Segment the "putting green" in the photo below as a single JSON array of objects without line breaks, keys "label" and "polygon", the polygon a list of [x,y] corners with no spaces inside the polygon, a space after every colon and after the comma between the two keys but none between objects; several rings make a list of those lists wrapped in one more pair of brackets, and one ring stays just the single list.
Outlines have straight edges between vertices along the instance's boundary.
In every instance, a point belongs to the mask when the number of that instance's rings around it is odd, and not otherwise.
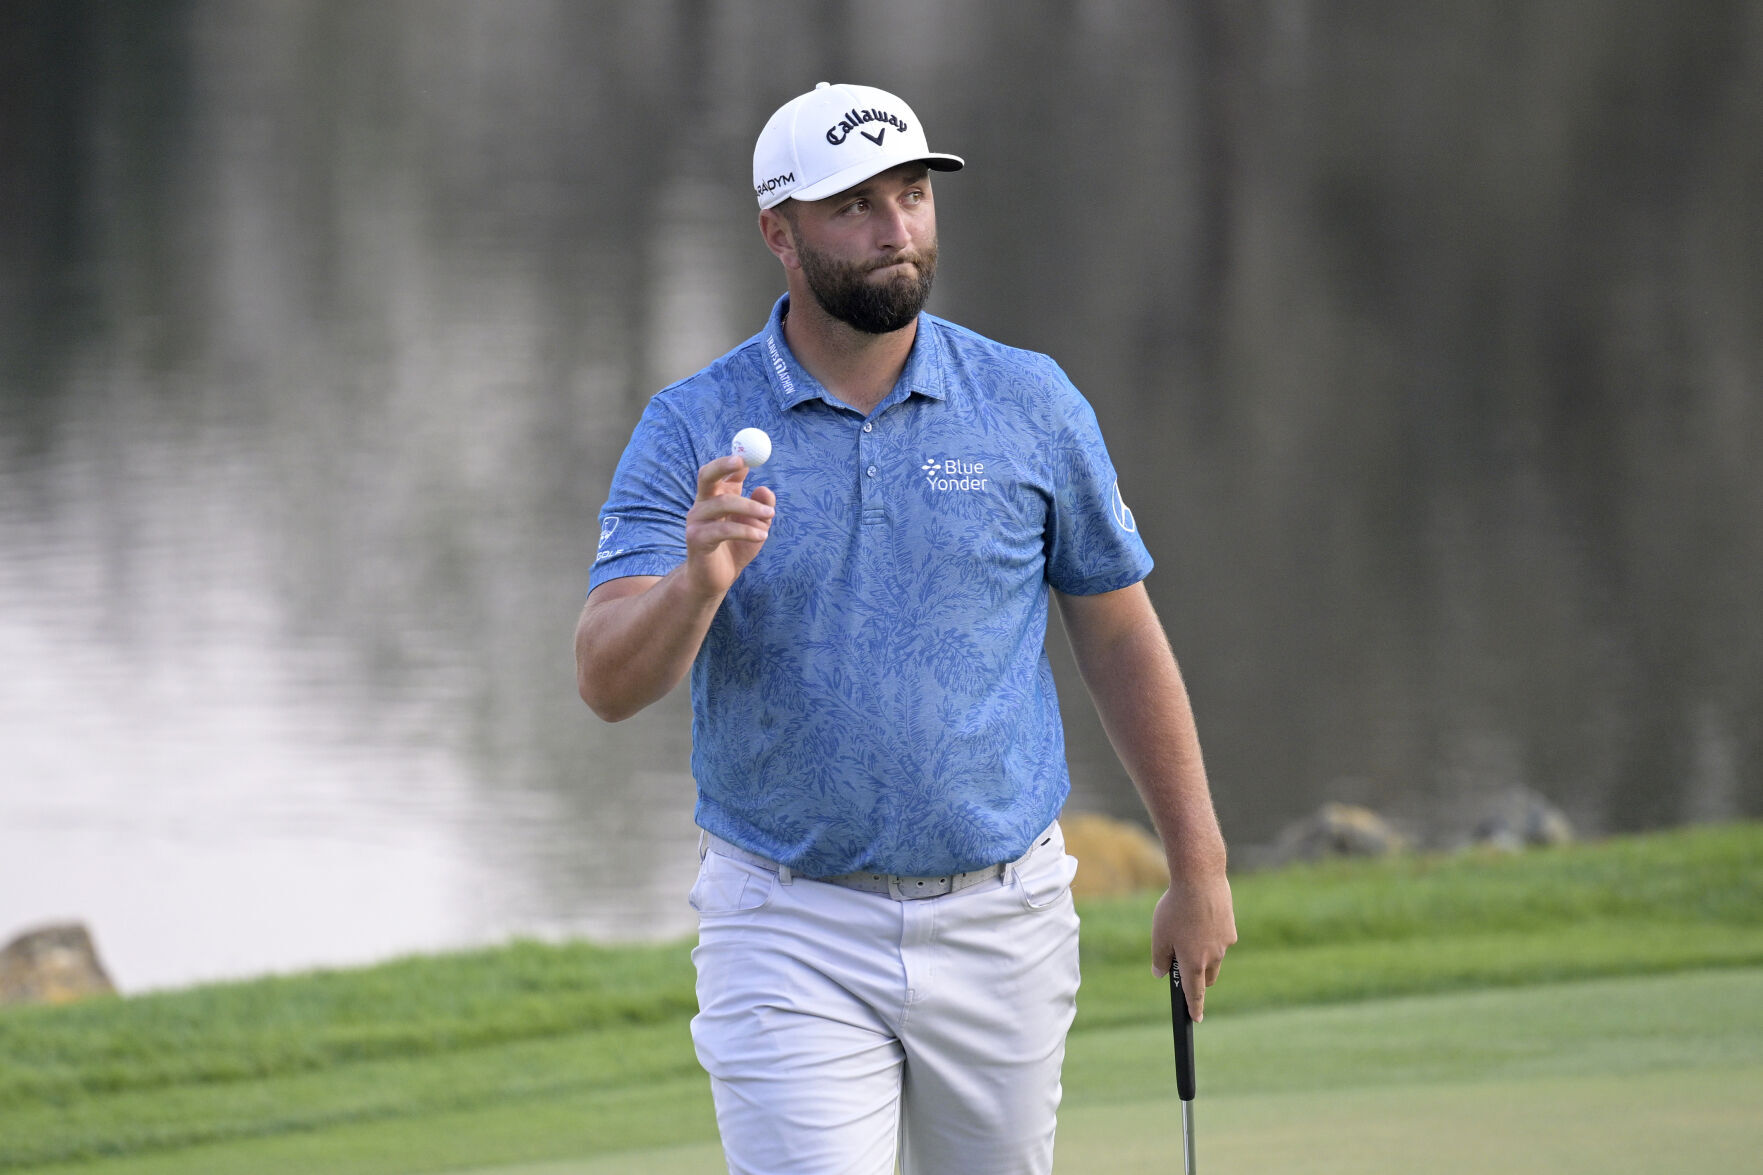
[{"label": "putting green", "polygon": [[[1763,1145],[1763,1066],[1747,1070],[1656,1073],[1644,1078],[1573,1078],[1298,1094],[1225,1096],[1196,1102],[1198,1156],[1205,1170],[1269,1175],[1398,1175],[1421,1171],[1483,1175],[1488,1171],[1592,1175],[1694,1171],[1702,1175],[1754,1173]],[[1078,1174],[1163,1175],[1180,1168],[1180,1115],[1169,1101],[1077,1108],[1062,1115],[1057,1169]],[[593,1161],[544,1164],[477,1172],[484,1175],[721,1175],[726,1169],[714,1143],[606,1156]]]},{"label": "putting green", "polygon": [[[1268,1095],[1230,1095],[1196,1101],[1197,1163],[1202,1170],[1270,1175],[1407,1175],[1418,1170],[1446,1175],[1485,1175],[1489,1171],[1566,1175],[1697,1172],[1702,1175],[1754,1172],[1763,1141],[1763,1065],[1746,1070],[1655,1073],[1644,1076],[1562,1078]],[[1061,1117],[1058,1168],[1066,1172],[1161,1175],[1181,1169],[1179,1112],[1172,1105],[1139,1102],[1115,1107],[1086,1106]],[[677,1171],[721,1171],[715,1164]]]},{"label": "putting green", "polygon": [[[1208,1023],[1198,1028],[1200,1092],[1196,1105],[1198,1156],[1205,1170],[1307,1175],[1512,1172],[1563,1175],[1693,1171],[1706,1175],[1755,1171],[1763,1136],[1763,971],[1747,969],[1521,988],[1267,1013]],[[1057,1169],[1077,1175],[1163,1175],[1180,1168],[1180,1118],[1166,1033],[1130,1028],[1074,1035],[1067,1064],[1067,1107],[1061,1114]],[[717,1146],[701,1143],[566,1162],[477,1170],[471,1175],[718,1175],[725,1170]]]},{"label": "putting green", "polygon": [[[1747,968],[1480,991],[1213,1017],[1195,1030],[1200,1094],[1196,1107],[1200,1166],[1210,1172],[1406,1175],[1414,1171],[1545,1174],[1697,1171],[1701,1175],[1755,1171],[1763,1135],[1763,969]],[[708,1092],[701,1076],[670,1081],[659,1103],[656,1088],[579,1092],[389,1121],[376,1121],[37,1170],[113,1175],[302,1175],[314,1171],[352,1175],[451,1169],[462,1175],[722,1175],[720,1150],[709,1138]],[[1067,1057],[1057,1168],[1066,1175],[1129,1175],[1180,1170],[1180,1120],[1166,1023],[1074,1033]],[[626,1102],[633,1119],[666,1110],[679,1146],[606,1151],[608,1114]],[[474,1155],[523,1157],[527,1163],[472,1163]]]},{"label": "putting green", "polygon": [[[1763,1145],[1763,1066],[1746,1070],[1655,1073],[1644,1078],[1567,1078],[1319,1093],[1224,1096],[1196,1101],[1198,1159],[1203,1170],[1268,1175],[1409,1175],[1417,1171],[1486,1175],[1487,1171],[1590,1175],[1695,1172],[1702,1175],[1754,1173]],[[1175,1105],[1168,1101],[1077,1108],[1062,1115],[1057,1169],[1079,1175],[1164,1175],[1180,1169],[1180,1121]],[[507,1168],[475,1175],[716,1175],[726,1172],[715,1144],[700,1144],[602,1157],[598,1160]]]}]

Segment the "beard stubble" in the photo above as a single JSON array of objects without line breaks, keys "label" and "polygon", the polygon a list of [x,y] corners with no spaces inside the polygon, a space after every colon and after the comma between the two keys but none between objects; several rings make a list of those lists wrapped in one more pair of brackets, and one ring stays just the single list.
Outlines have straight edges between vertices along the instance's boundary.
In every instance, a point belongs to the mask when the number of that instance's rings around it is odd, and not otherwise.
[{"label": "beard stubble", "polygon": [[885,334],[902,329],[915,319],[927,301],[934,280],[938,249],[934,239],[924,250],[898,256],[893,260],[914,262],[917,274],[899,273],[877,283],[867,275],[889,263],[838,262],[799,239],[794,243],[809,288],[824,311],[865,334]]}]

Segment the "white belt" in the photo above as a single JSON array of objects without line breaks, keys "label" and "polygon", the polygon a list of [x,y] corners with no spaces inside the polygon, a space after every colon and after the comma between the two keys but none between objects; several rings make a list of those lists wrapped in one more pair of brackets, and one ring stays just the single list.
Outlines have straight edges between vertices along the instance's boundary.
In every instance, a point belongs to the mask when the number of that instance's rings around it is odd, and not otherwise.
[{"label": "white belt", "polygon": [[[933,876],[917,876],[862,872],[804,879],[886,896],[897,901],[943,896],[961,891],[987,881],[1002,878],[1011,866],[1027,858],[1048,841],[1049,837],[1044,832],[1024,854],[1015,861],[964,872]],[[752,864],[779,874],[780,880],[790,881],[794,874],[788,867],[732,844],[713,834],[705,833],[705,843],[708,850]]]}]

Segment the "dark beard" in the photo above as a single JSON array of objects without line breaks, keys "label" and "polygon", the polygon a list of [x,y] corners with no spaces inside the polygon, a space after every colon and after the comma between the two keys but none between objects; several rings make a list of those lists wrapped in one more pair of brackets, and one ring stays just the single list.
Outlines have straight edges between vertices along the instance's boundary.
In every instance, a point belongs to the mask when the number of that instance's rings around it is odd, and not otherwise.
[{"label": "dark beard", "polygon": [[812,293],[824,311],[857,330],[868,334],[887,334],[901,329],[913,322],[929,297],[935,274],[938,248],[934,240],[925,251],[901,258],[916,262],[916,278],[901,272],[878,284],[865,278],[878,265],[837,262],[798,240],[795,249]]}]

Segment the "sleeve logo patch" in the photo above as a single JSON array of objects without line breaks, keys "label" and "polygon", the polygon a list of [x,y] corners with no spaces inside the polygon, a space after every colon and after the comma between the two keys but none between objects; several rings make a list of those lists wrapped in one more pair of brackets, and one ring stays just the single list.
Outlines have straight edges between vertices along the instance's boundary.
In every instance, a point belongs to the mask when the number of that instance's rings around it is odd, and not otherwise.
[{"label": "sleeve logo patch", "polygon": [[1114,483],[1112,490],[1110,508],[1115,521],[1126,533],[1136,533],[1136,521],[1132,511],[1125,503],[1122,497],[1117,479]]}]

